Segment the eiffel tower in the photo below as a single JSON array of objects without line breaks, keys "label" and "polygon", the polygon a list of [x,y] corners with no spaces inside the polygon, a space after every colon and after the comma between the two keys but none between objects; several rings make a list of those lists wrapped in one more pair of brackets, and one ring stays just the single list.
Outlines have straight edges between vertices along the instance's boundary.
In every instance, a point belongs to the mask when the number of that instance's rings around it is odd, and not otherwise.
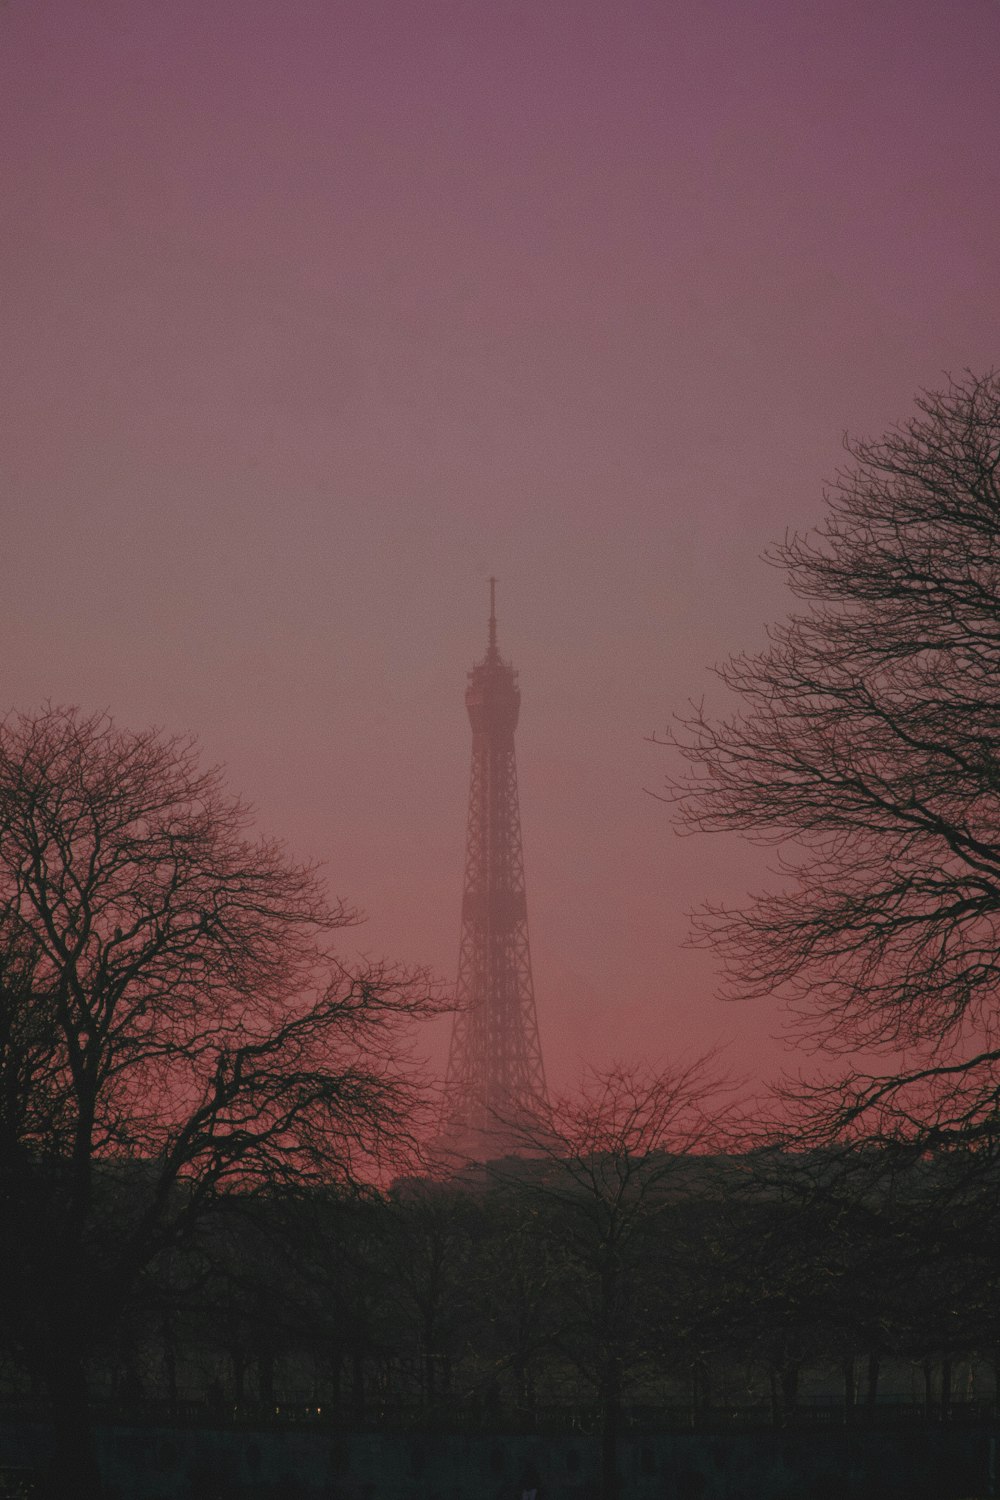
[{"label": "eiffel tower", "polygon": [[441,1138],[450,1150],[467,1157],[495,1157],[517,1148],[519,1132],[536,1118],[547,1099],[532,980],[514,742],[521,700],[516,671],[498,653],[494,578],[490,579],[489,647],[470,673],[465,698],[472,729],[472,758],[456,1011],[451,1040]]}]

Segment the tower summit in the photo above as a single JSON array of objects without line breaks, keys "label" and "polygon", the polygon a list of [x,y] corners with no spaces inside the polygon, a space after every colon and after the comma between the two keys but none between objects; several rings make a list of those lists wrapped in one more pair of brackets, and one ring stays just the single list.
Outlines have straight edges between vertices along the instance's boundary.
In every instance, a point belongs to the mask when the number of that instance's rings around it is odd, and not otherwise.
[{"label": "tower summit", "polygon": [[498,1155],[510,1148],[518,1126],[531,1122],[547,1099],[532,980],[514,742],[521,701],[516,672],[498,653],[494,578],[491,578],[487,652],[470,672],[465,698],[472,730],[472,756],[456,1011],[448,1063],[443,1137],[454,1150],[473,1156]]}]

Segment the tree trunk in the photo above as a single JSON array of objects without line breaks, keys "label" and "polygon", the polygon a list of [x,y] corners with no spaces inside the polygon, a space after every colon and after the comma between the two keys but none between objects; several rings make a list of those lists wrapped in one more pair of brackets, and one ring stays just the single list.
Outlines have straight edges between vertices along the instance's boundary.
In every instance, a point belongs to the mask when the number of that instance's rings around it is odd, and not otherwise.
[{"label": "tree trunk", "polygon": [[879,1377],[880,1373],[880,1356],[875,1352],[869,1352],[867,1360],[867,1375],[865,1403],[869,1409],[873,1409],[877,1402]]},{"label": "tree trunk", "polygon": [[934,1395],[932,1366],[930,1360],[924,1360],[922,1367],[925,1402],[925,1412],[928,1419],[932,1419],[934,1414]]},{"label": "tree trunk", "polygon": [[263,1405],[270,1409],[268,1415],[272,1414],[275,1403],[274,1386],[274,1378],[275,1358],[272,1350],[265,1349],[258,1352],[257,1360],[258,1388],[260,1398]]},{"label": "tree trunk", "polygon": [[344,1361],[344,1352],[341,1344],[334,1344],[329,1347],[328,1359],[330,1375],[331,1406],[335,1420],[339,1421],[342,1413],[342,1381]]},{"label": "tree trunk", "polygon": [[617,1372],[613,1367],[606,1371],[602,1384],[601,1403],[602,1429],[601,1434],[601,1500],[618,1500],[618,1454],[621,1402]]},{"label": "tree trunk", "polygon": [[359,1425],[363,1423],[365,1419],[364,1355],[360,1349],[353,1349],[352,1354],[352,1387],[351,1391],[352,1419],[355,1424]]},{"label": "tree trunk", "polygon": [[785,1427],[796,1410],[799,1376],[799,1366],[797,1362],[787,1361],[770,1371],[770,1381],[772,1421],[775,1426]]},{"label": "tree trunk", "polygon": [[162,1329],[163,1345],[163,1360],[170,1414],[172,1418],[176,1418],[179,1398],[177,1379],[176,1346],[172,1327],[165,1322]]},{"label": "tree trunk", "polygon": [[797,1406],[800,1368],[798,1362],[789,1362],[782,1368],[780,1378],[782,1406],[786,1417],[794,1415]]},{"label": "tree trunk", "polygon": [[76,1500],[101,1500],[103,1493],[89,1409],[87,1384],[82,1358],[74,1351],[56,1351],[46,1366],[44,1377],[49,1401],[53,1434],[52,1456],[47,1478],[47,1491],[52,1500],[62,1500],[71,1496]]},{"label": "tree trunk", "polygon": [[854,1420],[857,1395],[855,1357],[852,1355],[845,1358],[842,1365],[843,1378],[845,1422],[850,1423]]},{"label": "tree trunk", "polygon": [[516,1414],[525,1429],[533,1431],[535,1424],[535,1399],[534,1384],[529,1364],[519,1356],[515,1361],[513,1369],[515,1392]]},{"label": "tree trunk", "polygon": [[247,1362],[245,1354],[240,1350],[231,1351],[231,1361],[233,1382],[234,1404],[241,1409],[245,1404],[246,1394],[245,1390]]},{"label": "tree trunk", "polygon": [[692,1427],[696,1426],[702,1414],[710,1409],[712,1401],[712,1385],[709,1365],[701,1358],[696,1358],[691,1367],[691,1385]]}]

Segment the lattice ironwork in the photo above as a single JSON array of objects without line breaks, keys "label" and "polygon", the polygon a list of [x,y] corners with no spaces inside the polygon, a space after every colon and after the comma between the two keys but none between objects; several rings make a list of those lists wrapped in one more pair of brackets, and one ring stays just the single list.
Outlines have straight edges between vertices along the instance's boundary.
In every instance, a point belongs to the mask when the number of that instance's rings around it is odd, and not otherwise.
[{"label": "lattice ironwork", "polygon": [[456,1013],[448,1062],[443,1140],[453,1149],[474,1157],[498,1153],[515,1145],[519,1128],[535,1119],[547,1096],[532,980],[514,740],[521,703],[516,671],[498,654],[495,606],[495,579],[491,579],[489,634],[487,654],[471,671],[465,697],[473,735]]}]

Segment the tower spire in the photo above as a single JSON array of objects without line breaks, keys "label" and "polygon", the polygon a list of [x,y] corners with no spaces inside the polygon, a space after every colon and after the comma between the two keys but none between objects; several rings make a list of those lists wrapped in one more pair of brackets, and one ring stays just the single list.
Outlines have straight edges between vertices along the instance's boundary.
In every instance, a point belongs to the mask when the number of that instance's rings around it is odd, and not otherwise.
[{"label": "tower spire", "polygon": [[449,1056],[441,1145],[465,1157],[498,1156],[516,1148],[519,1128],[537,1118],[547,1099],[531,972],[514,740],[521,699],[515,669],[500,657],[496,642],[495,577],[490,578],[489,650],[470,672],[465,699],[472,729],[472,757],[456,1010]]}]

